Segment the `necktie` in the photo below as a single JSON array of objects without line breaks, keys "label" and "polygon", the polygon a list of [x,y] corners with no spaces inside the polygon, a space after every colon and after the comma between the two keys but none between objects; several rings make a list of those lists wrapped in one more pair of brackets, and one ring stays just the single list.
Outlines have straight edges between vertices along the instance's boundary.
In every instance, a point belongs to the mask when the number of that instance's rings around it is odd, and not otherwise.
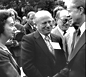
[{"label": "necktie", "polygon": [[54,50],[50,42],[50,40],[49,36],[45,36],[45,41],[50,51],[53,55],[55,55]]},{"label": "necktie", "polygon": [[79,29],[75,31],[73,35],[73,41],[71,45],[72,50],[70,51],[72,52],[79,39],[81,31],[79,30],[81,29]]},{"label": "necktie", "polygon": [[67,34],[66,33],[66,31],[64,31],[63,35]]},{"label": "necktie", "polygon": [[64,38],[64,41],[65,45],[64,43],[66,55],[67,59],[68,57],[68,46],[66,38]]}]

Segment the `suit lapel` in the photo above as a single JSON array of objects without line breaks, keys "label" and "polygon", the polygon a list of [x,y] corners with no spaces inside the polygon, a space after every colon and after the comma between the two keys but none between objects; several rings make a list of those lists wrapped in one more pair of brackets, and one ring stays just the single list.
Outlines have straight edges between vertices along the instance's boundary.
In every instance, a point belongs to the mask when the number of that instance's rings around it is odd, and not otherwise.
[{"label": "suit lapel", "polygon": [[51,60],[52,58],[54,62],[55,60],[55,56],[51,53],[50,52],[47,46],[42,37],[39,33],[38,30],[35,34],[34,32],[34,36],[36,39],[36,41],[43,51]]},{"label": "suit lapel", "polygon": [[85,31],[81,37],[80,38],[77,44],[76,45],[74,51],[73,49],[73,53],[70,53],[72,54],[68,57],[68,61],[71,61],[75,56],[78,52],[80,48],[84,45],[86,41],[85,40],[86,36],[85,38],[86,29]]}]

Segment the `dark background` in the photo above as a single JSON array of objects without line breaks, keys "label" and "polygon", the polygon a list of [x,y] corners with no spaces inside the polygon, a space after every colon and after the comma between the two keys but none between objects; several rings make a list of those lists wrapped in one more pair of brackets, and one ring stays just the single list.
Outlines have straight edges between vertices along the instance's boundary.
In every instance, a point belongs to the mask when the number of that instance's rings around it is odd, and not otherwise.
[{"label": "dark background", "polygon": [[54,8],[58,5],[59,5],[63,6],[64,4],[65,3],[61,0],[0,0],[0,9],[4,9],[4,8],[8,9],[9,8],[13,8],[17,11],[19,16],[21,17],[25,15],[28,15],[26,14],[30,11],[37,11],[41,9],[44,9],[50,11],[52,13]]}]

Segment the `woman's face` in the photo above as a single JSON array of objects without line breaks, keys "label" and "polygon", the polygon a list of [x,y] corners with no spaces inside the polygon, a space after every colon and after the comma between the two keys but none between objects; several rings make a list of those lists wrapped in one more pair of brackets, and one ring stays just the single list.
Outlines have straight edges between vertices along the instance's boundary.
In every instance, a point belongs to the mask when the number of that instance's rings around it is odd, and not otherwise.
[{"label": "woman's face", "polygon": [[6,22],[5,26],[4,27],[4,34],[6,38],[11,39],[9,38],[14,38],[15,31],[17,30],[15,26],[14,25],[14,21],[12,17],[9,17]]}]

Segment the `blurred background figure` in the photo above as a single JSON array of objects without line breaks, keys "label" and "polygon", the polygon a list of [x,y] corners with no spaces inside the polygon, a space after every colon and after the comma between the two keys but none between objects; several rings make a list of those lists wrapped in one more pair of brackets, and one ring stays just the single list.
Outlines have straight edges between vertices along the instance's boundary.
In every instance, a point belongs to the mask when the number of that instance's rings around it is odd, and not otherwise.
[{"label": "blurred background figure", "polygon": [[20,69],[17,63],[13,57],[12,54],[5,45],[6,43],[9,39],[13,39],[14,37],[15,31],[17,30],[15,26],[14,25],[15,22],[11,14],[11,13],[6,10],[0,10],[0,76],[3,77],[20,77]]},{"label": "blurred background figure", "polygon": [[[67,34],[69,30],[68,30],[70,27],[71,26],[70,17],[67,10],[65,9],[61,10],[59,10],[56,12],[56,16],[55,19],[56,17],[57,26],[53,29],[52,29],[51,33],[52,33],[61,37],[63,42],[63,48],[65,51],[66,52],[64,43],[65,41],[65,37],[64,39],[65,34]],[[72,28],[71,27],[71,29],[72,29]]]},{"label": "blurred background figure", "polygon": [[12,8],[9,8],[7,11],[13,15],[11,16],[15,19],[14,20],[16,19],[18,15],[17,11]]},{"label": "blurred background figure", "polygon": [[26,31],[26,35],[27,34],[34,32],[36,30],[36,26],[34,22],[33,21],[35,14],[35,12],[34,11],[30,11],[27,15],[27,22],[24,26]]},{"label": "blurred background figure", "polygon": [[21,24],[24,25],[27,23],[27,18],[28,17],[24,16],[23,15]]},{"label": "blurred background figure", "polygon": [[[56,18],[57,20],[56,15],[57,12],[63,10],[64,9],[66,9],[62,6],[59,5],[55,7],[53,11],[53,16],[56,21]],[[56,26],[57,26],[57,25],[56,24]]]}]

